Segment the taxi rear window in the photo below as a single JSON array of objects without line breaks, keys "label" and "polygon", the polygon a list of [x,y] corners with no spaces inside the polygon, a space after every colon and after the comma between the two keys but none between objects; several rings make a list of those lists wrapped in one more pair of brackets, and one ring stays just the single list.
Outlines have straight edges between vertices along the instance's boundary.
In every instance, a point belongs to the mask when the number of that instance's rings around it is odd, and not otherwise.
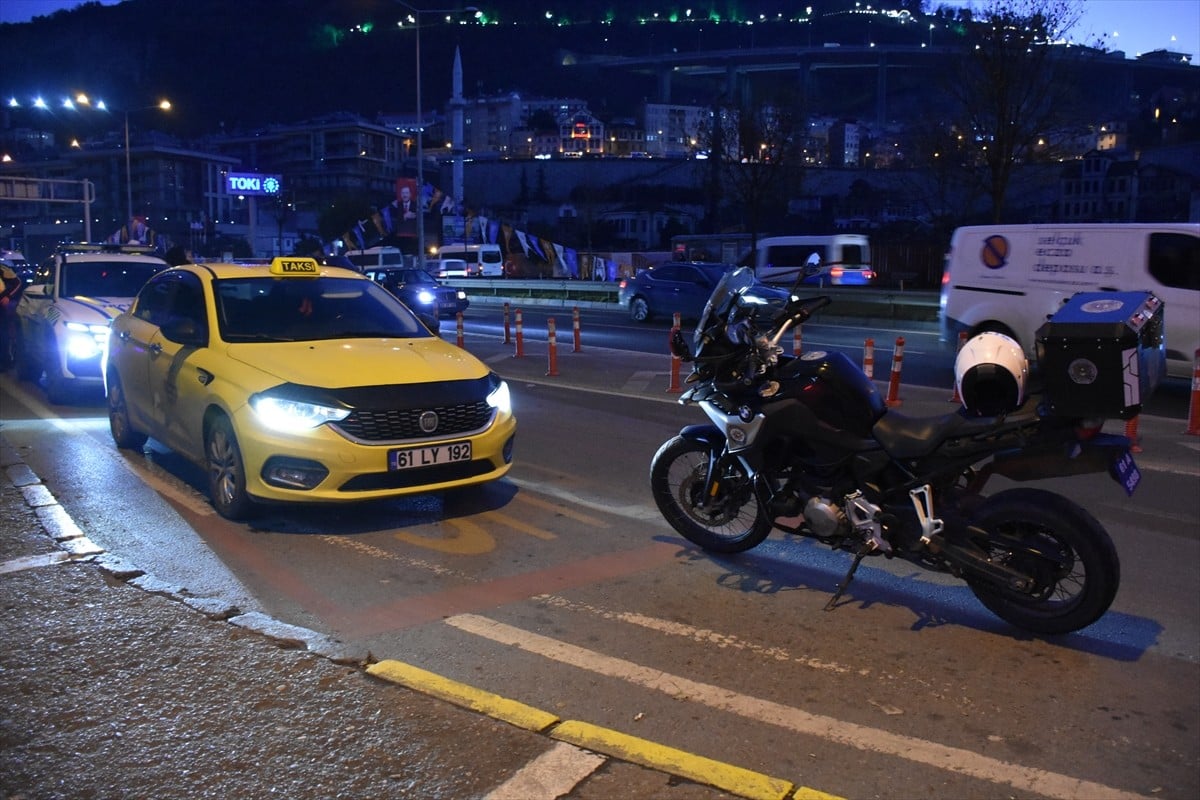
[{"label": "taxi rear window", "polygon": [[281,278],[261,276],[217,279],[213,282],[220,337],[227,342],[320,340],[338,338],[417,338],[431,335],[412,313],[389,293],[368,280],[324,277],[313,279]]}]

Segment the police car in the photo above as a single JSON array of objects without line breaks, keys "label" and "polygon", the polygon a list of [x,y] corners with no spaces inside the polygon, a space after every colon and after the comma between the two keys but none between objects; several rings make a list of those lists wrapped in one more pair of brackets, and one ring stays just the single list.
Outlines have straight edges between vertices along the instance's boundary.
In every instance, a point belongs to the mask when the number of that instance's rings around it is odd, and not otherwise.
[{"label": "police car", "polygon": [[381,498],[467,486],[497,479],[510,469],[516,424],[506,383],[474,356],[433,334],[400,300],[362,273],[303,258],[275,258],[269,265],[188,264],[155,274],[138,295],[131,309],[113,319],[104,365],[111,435],[118,447],[140,449],[149,436],[205,469],[213,507],[228,519],[246,519],[264,502],[340,502]]},{"label": "police car", "polygon": [[51,403],[68,402],[79,389],[102,387],[101,358],[112,318],[128,308],[133,298],[151,276],[169,266],[151,247],[77,244],[61,247],[39,264],[17,307],[17,327],[14,351],[18,376],[26,380],[38,380],[44,373],[47,396]]}]

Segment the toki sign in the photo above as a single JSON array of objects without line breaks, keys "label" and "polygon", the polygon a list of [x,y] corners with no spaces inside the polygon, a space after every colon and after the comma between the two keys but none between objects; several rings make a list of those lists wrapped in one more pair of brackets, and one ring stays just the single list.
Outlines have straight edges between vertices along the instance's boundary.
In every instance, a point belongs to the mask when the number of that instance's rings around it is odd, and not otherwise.
[{"label": "toki sign", "polygon": [[226,189],[229,194],[252,196],[269,196],[278,195],[281,190],[281,178],[277,175],[263,175],[255,173],[237,173],[231,172],[226,174]]}]

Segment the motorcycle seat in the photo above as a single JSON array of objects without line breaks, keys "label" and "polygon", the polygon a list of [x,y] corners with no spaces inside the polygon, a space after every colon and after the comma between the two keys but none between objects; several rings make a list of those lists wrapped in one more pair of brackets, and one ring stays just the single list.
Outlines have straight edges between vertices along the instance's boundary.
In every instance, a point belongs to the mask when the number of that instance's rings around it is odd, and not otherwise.
[{"label": "motorcycle seat", "polygon": [[877,421],[872,430],[872,435],[889,455],[897,459],[920,458],[936,450],[947,438],[967,432],[971,429],[989,428],[995,426],[995,419],[989,418],[985,420],[969,418],[955,412],[933,417],[909,417],[893,410],[890,410]]}]

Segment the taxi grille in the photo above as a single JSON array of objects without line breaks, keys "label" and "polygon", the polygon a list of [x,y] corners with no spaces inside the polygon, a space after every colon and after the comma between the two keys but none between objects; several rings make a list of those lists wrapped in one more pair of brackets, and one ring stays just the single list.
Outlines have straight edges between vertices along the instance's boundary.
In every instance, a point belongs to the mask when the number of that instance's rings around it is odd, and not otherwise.
[{"label": "taxi grille", "polygon": [[[357,409],[334,427],[351,439],[367,442],[384,442],[457,436],[481,430],[491,422],[494,410],[484,399],[473,403],[406,409]],[[439,419],[437,429],[431,433],[422,431],[419,424],[419,417],[427,411],[434,411]]]}]

